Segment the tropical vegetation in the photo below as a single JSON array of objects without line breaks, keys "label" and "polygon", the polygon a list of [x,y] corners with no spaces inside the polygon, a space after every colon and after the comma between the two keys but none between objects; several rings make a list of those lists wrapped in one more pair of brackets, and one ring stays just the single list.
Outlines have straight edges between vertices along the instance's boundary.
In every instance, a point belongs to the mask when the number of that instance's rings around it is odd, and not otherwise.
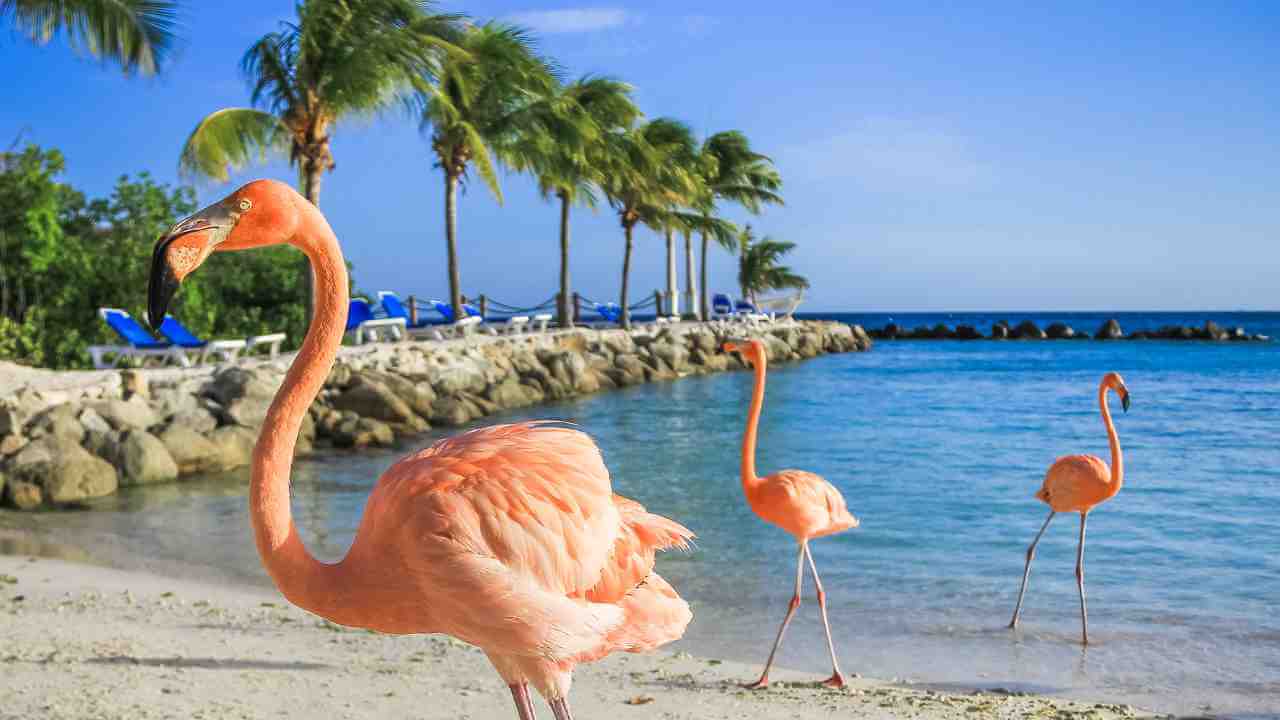
[{"label": "tropical vegetation", "polygon": [[767,235],[757,240],[749,224],[738,235],[739,250],[738,281],[743,297],[750,299],[753,304],[757,301],[758,293],[782,289],[808,289],[808,280],[793,271],[790,267],[780,264],[781,259],[795,248],[795,243],[775,240]]},{"label": "tropical vegetation", "polygon": [[126,75],[152,75],[161,71],[177,41],[177,3],[164,0],[0,0],[0,18],[6,18],[15,29],[37,44],[47,44],[55,35],[62,35],[73,48],[87,52],[93,57],[118,64]]},{"label": "tropical vegetation", "polygon": [[[416,89],[439,72],[445,58],[459,56],[453,42],[462,35],[461,20],[457,15],[432,13],[429,6],[415,0],[309,0],[296,6],[296,19],[257,40],[242,57],[241,68],[251,86],[250,107],[219,108],[199,121],[184,145],[178,166],[184,174],[227,181],[230,170],[270,155],[285,157],[299,172],[299,191],[318,207],[324,174],[337,167],[330,147],[335,126],[343,119],[385,111],[399,103],[411,108]],[[307,317],[311,314],[310,268],[304,257],[300,274]]]},{"label": "tropical vegetation", "polygon": [[[734,130],[715,133],[699,143],[687,125],[672,117],[645,118],[633,99],[631,85],[614,78],[591,74],[566,82],[562,68],[541,53],[529,31],[503,22],[474,23],[462,15],[439,12],[425,0],[302,0],[292,18],[250,45],[239,64],[250,88],[248,105],[217,109],[197,121],[179,154],[182,177],[227,182],[232,171],[271,157],[286,158],[296,171],[299,191],[318,206],[325,175],[336,167],[332,146],[335,129],[348,119],[401,114],[417,121],[444,184],[444,228],[449,300],[456,318],[465,315],[458,255],[457,194],[476,176],[501,205],[500,168],[532,176],[542,197],[559,205],[559,323],[571,326],[570,219],[573,205],[595,208],[603,201],[616,213],[624,238],[618,301],[623,325],[630,325],[631,268],[638,225],[666,239],[668,311],[675,306],[676,237],[684,236],[686,275],[692,275],[695,235],[702,240],[696,314],[708,317],[708,265],[711,242],[737,256],[742,295],[808,285],[782,261],[795,245],[762,237],[731,222],[729,213],[759,214],[766,206],[781,204],[781,178],[771,159],[754,148],[744,133]],[[107,340],[104,328],[88,320],[99,305],[133,306],[155,235],[194,206],[194,190],[157,183],[145,173],[120,179],[110,197],[91,200],[59,180],[64,161],[57,151],[30,146],[0,155],[0,356],[61,367],[84,365],[84,345]],[[152,74],[164,68],[174,48],[177,3],[159,0],[0,0],[0,17],[39,43],[58,35],[131,74]],[[311,309],[310,268],[298,272],[297,252],[282,248],[237,259],[236,271],[199,274],[174,307],[199,334],[231,335],[282,329],[296,342],[304,335]]]}]

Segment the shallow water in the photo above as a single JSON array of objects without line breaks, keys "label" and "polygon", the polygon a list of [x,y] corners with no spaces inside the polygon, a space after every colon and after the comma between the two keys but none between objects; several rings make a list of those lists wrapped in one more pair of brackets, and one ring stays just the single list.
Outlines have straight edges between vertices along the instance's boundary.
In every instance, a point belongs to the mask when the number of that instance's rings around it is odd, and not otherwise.
[{"label": "shallow water", "polygon": [[[844,670],[916,683],[1021,689],[1127,702],[1168,712],[1259,716],[1280,710],[1280,345],[1157,342],[1055,343],[912,341],[879,343],[871,353],[832,356],[771,368],[757,467],[763,472],[795,466],[822,474],[843,491],[862,527],[815,543]],[[598,439],[619,491],[685,523],[700,535],[695,553],[664,555],[659,569],[695,606],[695,620],[680,650],[762,663],[789,596],[795,556],[790,537],[756,519],[744,504],[738,479],[738,450],[751,376],[732,373],[656,384],[489,418],[485,422],[535,417],[571,418]],[[0,516],[0,551],[53,554],[74,551],[113,565],[263,584],[245,513],[244,472],[233,476],[123,493],[92,512]],[[1134,396],[1131,411],[1115,418],[1127,461],[1124,492],[1090,516],[1086,561],[1091,647],[1081,650],[1074,568],[1078,518],[1060,514],[1041,543],[1019,632],[1007,631],[1026,548],[1047,512],[1031,496],[1053,458],[1072,452],[1108,453],[1095,399],[1097,379],[1108,369],[1122,372]],[[299,463],[293,503],[304,535],[316,554],[336,560],[351,540],[372,480],[405,450],[336,456]],[[827,676],[826,648],[810,591],[780,655],[780,663]],[[1264,333],[1278,323],[1271,314],[1245,328]]]}]

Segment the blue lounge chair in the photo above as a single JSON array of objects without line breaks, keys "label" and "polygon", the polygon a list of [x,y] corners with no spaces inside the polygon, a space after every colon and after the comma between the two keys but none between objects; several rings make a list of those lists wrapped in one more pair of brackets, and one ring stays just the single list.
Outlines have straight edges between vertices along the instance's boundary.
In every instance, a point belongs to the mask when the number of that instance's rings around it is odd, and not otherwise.
[{"label": "blue lounge chair", "polygon": [[[442,317],[449,323],[455,323],[455,318],[451,304],[442,301],[434,300],[428,301]],[[468,317],[480,317],[481,315],[479,308],[470,303],[464,303],[463,308]]]},{"label": "blue lounge chair", "polygon": [[448,332],[458,337],[468,334],[473,327],[480,323],[479,311],[468,304],[464,306],[468,313],[475,313],[459,323],[451,321],[452,309],[448,304],[437,301],[428,301],[446,321],[439,322],[420,317],[418,323],[410,323],[409,312],[396,293],[389,291],[378,291],[379,302],[389,318],[404,318],[406,331],[412,335],[428,334],[438,340],[443,340]]},{"label": "blue lounge chair", "polygon": [[620,325],[622,316],[621,307],[616,303],[611,303],[593,303],[593,308],[601,320],[587,323],[590,326],[595,327],[599,326]]},{"label": "blue lounge chair", "polygon": [[280,346],[287,337],[285,333],[273,333],[249,337],[243,340],[224,340],[204,341],[199,338],[174,317],[167,315],[158,330],[168,340],[184,349],[201,351],[198,363],[205,363],[209,355],[221,356],[227,362],[235,362],[240,351],[249,352],[258,347],[267,347],[269,357],[273,359],[278,355]]},{"label": "blue lounge chair", "polygon": [[[122,345],[94,345],[87,348],[96,369],[104,369],[118,367],[126,358],[139,359],[145,365],[148,360],[158,358],[162,362],[171,361],[183,367],[188,367],[192,364],[183,349],[169,342],[157,340],[124,310],[104,307],[99,309],[99,314],[107,324],[126,344]],[[109,355],[115,359],[108,360]]]},{"label": "blue lounge chair", "polygon": [[366,333],[370,339],[376,340],[379,332],[386,329],[393,340],[402,340],[407,333],[405,318],[397,317],[375,318],[367,301],[361,298],[350,299],[346,328],[347,332],[354,332],[354,337],[356,344],[363,344]]},{"label": "blue lounge chair", "polygon": [[712,319],[728,319],[734,315],[734,307],[732,302],[728,295],[720,293],[713,295],[712,306]]}]

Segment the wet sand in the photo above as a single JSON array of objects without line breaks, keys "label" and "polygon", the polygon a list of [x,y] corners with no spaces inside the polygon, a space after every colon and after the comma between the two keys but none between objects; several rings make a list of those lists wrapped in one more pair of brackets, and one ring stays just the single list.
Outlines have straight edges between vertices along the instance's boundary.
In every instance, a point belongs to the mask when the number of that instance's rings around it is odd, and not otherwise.
[{"label": "wet sand", "polygon": [[[266,589],[211,584],[48,559],[0,556],[0,718],[318,718],[384,718],[509,720],[515,716],[507,690],[479,650],[442,636],[392,637],[338,627],[286,604],[278,594]],[[855,677],[841,692],[816,686],[814,675],[779,670],[767,691],[747,691],[737,685],[759,671],[756,667],[684,654],[618,655],[576,671],[572,701],[576,718],[758,718],[765,720],[800,718],[1052,718],[1056,720],[1153,717],[1130,706],[1068,701],[999,691],[941,692]],[[551,716],[542,701],[534,701],[540,717]]]}]

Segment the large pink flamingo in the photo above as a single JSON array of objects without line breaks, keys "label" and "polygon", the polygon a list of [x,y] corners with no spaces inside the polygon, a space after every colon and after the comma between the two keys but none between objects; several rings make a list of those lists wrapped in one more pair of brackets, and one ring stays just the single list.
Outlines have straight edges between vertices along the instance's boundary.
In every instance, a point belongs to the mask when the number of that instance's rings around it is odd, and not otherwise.
[{"label": "large pink flamingo", "polygon": [[329,374],[342,338],[348,301],[348,274],[335,236],[319,210],[283,183],[263,180],[247,184],[225,199],[178,223],[155,247],[149,289],[149,317],[161,318],[178,285],[213,252],[289,243],[309,256],[314,273],[317,311],[304,342],[268,412],[253,455],[249,503],[258,552],[274,583],[291,603],[336,623],[393,634],[446,633],[482,648],[511,690],[520,720],[533,720],[529,683],[546,698],[558,720],[571,719],[567,698],[574,666],[618,650],[642,652],[679,638],[692,617],[688,606],[653,569],[655,550],[685,546],[693,536],[687,529],[611,492],[610,478],[596,444],[582,432],[538,422],[502,425],[475,430],[440,442],[391,466],[373,489],[352,546],[345,558],[334,565],[318,561],[305,549],[290,512],[290,466],[302,419]]},{"label": "large pink flamingo", "polygon": [[1037,545],[1055,514],[1059,512],[1080,512],[1079,540],[1075,573],[1079,591],[1083,644],[1088,645],[1087,609],[1085,596],[1083,562],[1087,514],[1098,505],[1115,496],[1122,489],[1124,470],[1122,452],[1107,402],[1108,390],[1115,391],[1121,399],[1122,409],[1127,412],[1130,405],[1130,395],[1121,376],[1112,371],[1102,377],[1098,394],[1101,415],[1108,435],[1112,460],[1110,468],[1101,458],[1090,455],[1072,455],[1059,458],[1050,467],[1035,497],[1051,507],[1049,514],[1026,553],[1025,567],[1017,602],[1009,628],[1016,628],[1028,582],[1031,565]]},{"label": "large pink flamingo", "polygon": [[814,582],[833,667],[833,675],[823,682],[826,686],[840,688],[846,685],[845,679],[839,668],[827,614],[826,596],[808,545],[810,540],[857,527],[860,522],[848,510],[844,499],[837,489],[819,475],[799,470],[782,470],[762,478],[756,476],[754,460],[758,425],[763,405],[767,367],[766,348],[761,340],[751,339],[726,342],[723,347],[726,352],[739,351],[754,367],[754,387],[742,446],[741,469],[743,489],[749,506],[760,518],[785,530],[796,538],[799,546],[794,592],[760,679],[745,686],[756,690],[768,686],[770,671],[786,630],[801,602],[803,567],[807,558]]}]

